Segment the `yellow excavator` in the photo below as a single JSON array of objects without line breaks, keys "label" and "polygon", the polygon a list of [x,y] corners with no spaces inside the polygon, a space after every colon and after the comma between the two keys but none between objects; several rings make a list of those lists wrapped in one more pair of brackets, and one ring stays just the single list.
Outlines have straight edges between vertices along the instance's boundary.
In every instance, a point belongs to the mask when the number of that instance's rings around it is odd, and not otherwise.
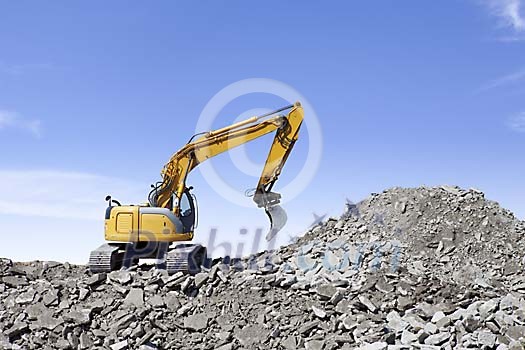
[{"label": "yellow excavator", "polygon": [[258,207],[265,209],[271,224],[266,239],[270,240],[280,231],[287,221],[287,216],[283,209],[279,206],[281,195],[271,191],[298,137],[298,133],[303,120],[304,112],[300,102],[296,103],[266,114],[254,117],[217,130],[194,135],[185,146],[173,155],[161,172],[162,180],[153,185],[148,197],[148,203],[139,205],[122,205],[110,196],[105,197],[108,204],[105,214],[105,238],[107,242],[90,253],[89,266],[91,271],[95,273],[114,271],[123,267],[128,268],[135,264],[142,258],[156,258],[159,267],[167,270],[170,274],[180,271],[187,273],[197,273],[207,258],[206,248],[200,245],[186,243],[193,239],[197,215],[196,199],[191,192],[193,188],[186,185],[187,175],[201,163],[210,158],[270,133],[276,133],[261,175],[253,196],[254,201]]}]

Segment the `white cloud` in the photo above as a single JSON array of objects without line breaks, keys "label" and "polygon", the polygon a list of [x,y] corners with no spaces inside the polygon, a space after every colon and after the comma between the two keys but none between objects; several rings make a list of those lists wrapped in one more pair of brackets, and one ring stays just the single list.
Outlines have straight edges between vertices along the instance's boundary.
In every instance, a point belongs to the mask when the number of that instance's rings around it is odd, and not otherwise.
[{"label": "white cloud", "polygon": [[479,91],[483,91],[503,86],[515,83],[520,81],[525,80],[525,69],[520,69],[522,70],[517,71],[491,81],[480,88]]},{"label": "white cloud", "polygon": [[111,194],[128,203],[138,203],[146,201],[148,186],[131,181],[84,173],[57,171],[33,170],[29,171],[5,170],[0,170],[0,214],[58,218],[94,220],[103,220],[104,210],[107,204],[103,201],[106,195]]},{"label": "white cloud", "polygon": [[41,121],[36,119],[30,120],[21,117],[16,113],[9,111],[4,110],[0,110],[0,131],[10,128],[19,129],[30,133],[39,139],[42,135]]},{"label": "white cloud", "polygon": [[522,0],[480,0],[489,10],[492,15],[498,17],[502,25],[513,28],[517,32],[525,31],[525,13],[524,5]]},{"label": "white cloud", "polygon": [[507,122],[507,126],[512,130],[518,132],[525,132],[525,112],[522,112],[518,114],[511,117]]}]

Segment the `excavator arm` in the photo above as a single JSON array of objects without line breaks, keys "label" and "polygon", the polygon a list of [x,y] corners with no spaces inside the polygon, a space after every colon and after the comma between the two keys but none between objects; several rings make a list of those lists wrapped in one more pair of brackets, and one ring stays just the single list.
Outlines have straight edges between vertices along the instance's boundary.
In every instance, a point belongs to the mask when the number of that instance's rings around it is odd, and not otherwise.
[{"label": "excavator arm", "polygon": [[[270,191],[277,180],[298,136],[298,132],[304,116],[304,112],[299,102],[294,104],[264,115],[251,118],[221,129],[196,135],[181,149],[172,156],[161,172],[162,180],[154,186],[149,196],[150,205],[156,207],[170,208],[178,215],[180,200],[186,188],[186,178],[193,169],[206,160],[275,131],[275,136],[254,194],[253,199],[258,206],[265,209],[270,218],[271,228],[266,238],[270,240],[286,223],[286,214],[279,205],[281,195]],[[275,114],[289,110],[286,116]],[[172,201],[175,193],[176,201]]]}]

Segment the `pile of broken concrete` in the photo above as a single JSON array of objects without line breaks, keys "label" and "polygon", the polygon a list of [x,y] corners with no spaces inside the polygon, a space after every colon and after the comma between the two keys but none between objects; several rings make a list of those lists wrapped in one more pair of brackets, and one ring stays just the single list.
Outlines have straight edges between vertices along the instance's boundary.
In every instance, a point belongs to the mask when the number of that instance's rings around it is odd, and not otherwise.
[{"label": "pile of broken concrete", "polygon": [[220,259],[193,276],[181,274],[169,275],[163,270],[137,268],[92,275],[86,267],[52,262],[14,263],[6,259],[0,261],[0,349],[13,349],[324,349],[525,349],[525,224],[494,202],[488,201],[480,191],[445,186],[436,188],[391,189],[356,204],[348,204],[345,214],[314,227],[294,243],[271,252],[263,252],[235,262]]}]

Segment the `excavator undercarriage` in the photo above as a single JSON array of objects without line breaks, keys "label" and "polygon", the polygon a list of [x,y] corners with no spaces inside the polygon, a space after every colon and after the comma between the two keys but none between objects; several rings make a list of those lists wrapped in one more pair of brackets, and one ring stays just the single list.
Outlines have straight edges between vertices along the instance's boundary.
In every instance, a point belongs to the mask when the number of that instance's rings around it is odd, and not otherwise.
[{"label": "excavator undercarriage", "polygon": [[194,274],[200,272],[202,266],[206,265],[207,253],[206,248],[201,245],[195,244],[178,244],[172,247],[167,246],[167,244],[160,244],[157,249],[150,252],[145,251],[141,252],[145,248],[137,249],[134,243],[108,243],[103,245],[91,252],[89,262],[90,270],[94,273],[98,273],[109,272],[123,268],[128,268],[137,264],[139,259],[155,259],[157,268],[165,269],[170,275],[179,272]]}]

